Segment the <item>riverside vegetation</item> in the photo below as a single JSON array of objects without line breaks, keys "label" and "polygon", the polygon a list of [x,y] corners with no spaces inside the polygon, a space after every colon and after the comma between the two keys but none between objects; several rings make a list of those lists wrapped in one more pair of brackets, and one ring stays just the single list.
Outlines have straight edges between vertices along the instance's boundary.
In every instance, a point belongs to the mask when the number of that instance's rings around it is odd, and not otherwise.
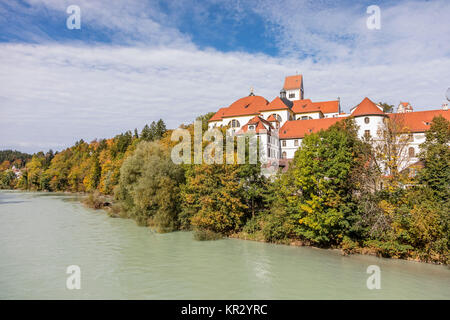
[{"label": "riverside vegetation", "polygon": [[[176,143],[170,140],[172,130],[167,130],[162,120],[145,127],[140,133],[128,131],[113,138],[87,143],[81,140],[71,147],[59,152],[36,153],[32,156],[10,151],[0,151],[0,188],[10,189],[88,192],[87,204],[97,208],[108,207],[110,216],[134,219],[139,225],[151,227],[160,233],[178,230],[194,230],[194,237],[199,240],[215,239],[225,236],[287,244],[310,245],[327,248],[340,248],[346,253],[367,253],[382,256],[449,264],[450,182],[450,123],[442,117],[435,117],[426,136],[426,141],[421,147],[420,158],[424,166],[414,177],[399,170],[399,159],[395,155],[401,142],[396,132],[387,128],[383,140],[376,147],[357,138],[356,128],[352,119],[346,119],[325,130],[307,135],[286,172],[281,172],[271,179],[262,177],[260,164],[174,164],[170,156],[171,149]],[[206,131],[208,120],[214,113],[199,117]],[[389,168],[390,176],[382,175],[381,160]],[[14,166],[21,169],[22,175],[18,179],[10,168]],[[181,126],[193,134],[193,124]]]}]

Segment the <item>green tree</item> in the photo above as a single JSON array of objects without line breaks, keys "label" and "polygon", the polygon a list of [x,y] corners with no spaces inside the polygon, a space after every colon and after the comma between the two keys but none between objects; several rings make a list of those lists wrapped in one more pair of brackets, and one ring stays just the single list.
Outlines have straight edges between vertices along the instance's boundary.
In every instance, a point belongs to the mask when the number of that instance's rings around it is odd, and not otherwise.
[{"label": "green tree", "polygon": [[182,167],[173,163],[167,150],[162,148],[157,142],[140,142],[131,157],[126,158],[120,170],[120,178],[118,187],[116,188],[115,197],[120,203],[127,216],[136,220],[139,225],[150,226],[154,227],[158,232],[166,232],[176,230],[179,225],[178,216],[180,209],[180,186],[183,182],[184,178],[184,172]]},{"label": "green tree", "polygon": [[[356,204],[353,198],[356,187],[352,174],[354,169],[363,164],[363,158],[360,157],[362,144],[357,138],[355,126],[352,121],[348,120],[337,124],[324,131],[306,136],[302,142],[302,147],[295,154],[292,171],[295,193],[286,195],[295,206],[296,210],[295,216],[298,222],[295,230],[298,235],[313,242],[321,244],[339,243],[349,231],[352,222],[355,218]],[[292,188],[288,188],[287,192],[292,192]]]},{"label": "green tree", "polygon": [[379,105],[383,108],[383,112],[388,113],[392,113],[394,109],[394,105],[389,105],[391,104],[379,102],[378,105]]},{"label": "green tree", "polygon": [[443,117],[439,116],[434,118],[431,124],[430,130],[426,131],[426,140],[421,146],[422,153],[421,151],[420,157],[424,164],[424,168],[420,171],[419,178],[420,182],[433,190],[437,200],[445,202],[450,201],[450,150],[449,146],[450,142],[450,122]]}]

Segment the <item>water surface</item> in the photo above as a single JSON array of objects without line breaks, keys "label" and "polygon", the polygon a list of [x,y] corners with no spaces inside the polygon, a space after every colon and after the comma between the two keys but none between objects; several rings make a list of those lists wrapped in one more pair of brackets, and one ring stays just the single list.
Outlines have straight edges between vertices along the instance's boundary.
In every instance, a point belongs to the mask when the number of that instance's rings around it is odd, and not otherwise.
[{"label": "water surface", "polygon": [[[46,193],[31,193],[0,191],[0,299],[7,299],[450,299],[450,269],[444,266],[358,255],[342,256],[337,252],[305,247],[294,247],[231,239],[201,242],[193,240],[190,232],[177,232],[166,234],[157,234],[147,228],[139,227],[131,220],[109,218],[103,211],[96,211],[83,207],[74,196]],[[66,267],[77,264],[81,269],[81,290],[68,290],[66,286]],[[365,286],[368,275],[365,271],[369,265],[378,265],[381,269],[381,290],[370,290]]]}]

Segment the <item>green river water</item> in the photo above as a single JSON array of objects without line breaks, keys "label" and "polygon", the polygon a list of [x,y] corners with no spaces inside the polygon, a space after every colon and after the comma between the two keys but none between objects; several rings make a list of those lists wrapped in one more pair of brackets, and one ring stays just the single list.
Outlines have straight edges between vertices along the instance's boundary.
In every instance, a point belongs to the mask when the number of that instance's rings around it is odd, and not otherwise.
[{"label": "green river water", "polygon": [[[193,240],[191,232],[177,232],[159,235],[147,228],[139,227],[131,220],[109,218],[103,211],[96,211],[84,208],[74,196],[45,193],[27,193],[11,191],[0,191],[0,299],[450,299],[450,269],[444,266],[359,255],[342,256],[339,252],[305,247],[295,247],[231,239],[201,242]],[[66,268],[71,265],[78,265],[81,270],[81,290],[68,290],[66,286]],[[381,289],[369,290],[365,284],[369,275],[366,271],[369,265],[378,265],[381,271]]]}]

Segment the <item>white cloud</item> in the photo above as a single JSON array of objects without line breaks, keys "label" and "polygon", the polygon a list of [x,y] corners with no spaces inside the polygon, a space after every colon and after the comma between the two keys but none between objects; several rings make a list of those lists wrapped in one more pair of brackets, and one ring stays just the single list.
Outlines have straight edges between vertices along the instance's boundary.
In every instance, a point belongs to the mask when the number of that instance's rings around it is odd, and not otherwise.
[{"label": "white cloud", "polygon": [[[237,17],[250,7],[272,23],[279,25],[279,46],[284,53],[279,57],[238,52],[223,53],[212,49],[200,50],[170,22],[166,27],[161,21],[173,19],[151,7],[133,1],[127,7],[115,1],[111,2],[111,8],[93,1],[81,1],[85,22],[113,31],[112,36],[120,45],[104,45],[44,42],[37,45],[6,43],[0,45],[0,148],[13,147],[28,151],[68,146],[81,138],[89,141],[95,138],[109,137],[129,129],[141,128],[147,123],[163,117],[170,128],[191,121],[198,115],[226,106],[248,93],[252,85],[256,92],[270,100],[278,94],[285,76],[298,71],[304,75],[306,97],[316,100],[329,100],[340,96],[345,112],[367,96],[376,101],[384,101],[396,104],[401,100],[407,100],[418,110],[439,107],[443,101],[450,76],[450,44],[443,39],[444,32],[450,33],[448,20],[440,21],[444,15],[448,17],[448,3],[439,1],[426,4],[408,1],[405,6],[382,7],[382,29],[379,33],[365,29],[365,8],[360,12],[360,7],[340,8],[294,1],[280,4],[264,3],[245,4],[236,12]],[[66,10],[65,2],[43,1],[49,10]],[[314,61],[312,57],[305,58],[303,54],[315,52]]]}]

